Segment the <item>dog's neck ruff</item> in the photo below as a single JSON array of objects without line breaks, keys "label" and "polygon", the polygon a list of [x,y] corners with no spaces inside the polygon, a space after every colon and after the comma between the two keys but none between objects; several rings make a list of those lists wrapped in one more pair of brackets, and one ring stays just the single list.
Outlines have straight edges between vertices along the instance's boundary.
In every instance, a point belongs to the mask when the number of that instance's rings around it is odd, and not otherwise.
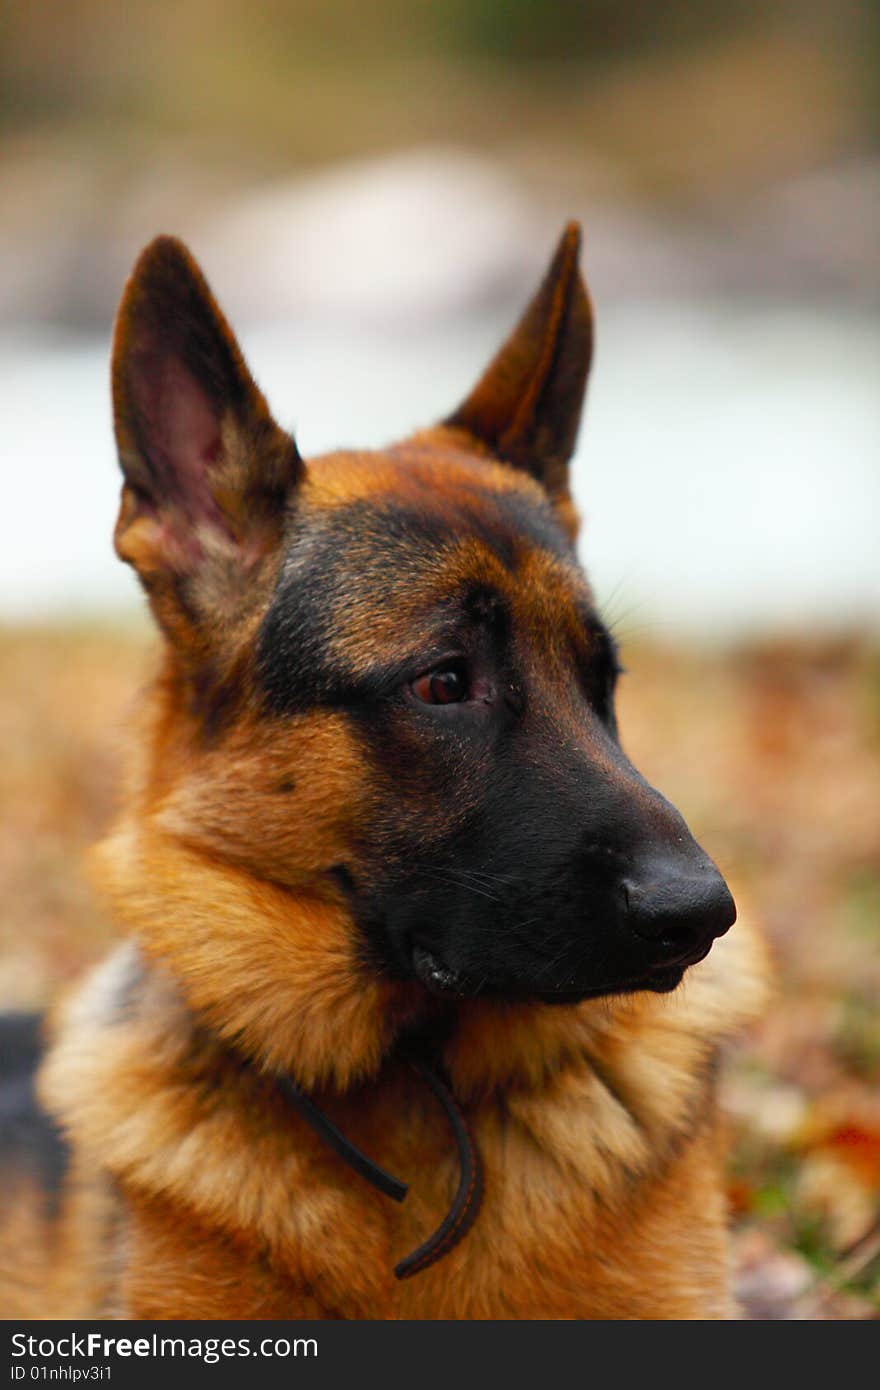
[{"label": "dog's neck ruff", "polygon": [[[449,1121],[458,1151],[460,1174],[458,1186],[450,1207],[442,1222],[427,1240],[396,1264],[394,1272],[396,1279],[405,1279],[425,1270],[454,1248],[468,1232],[479,1212],[483,1189],[482,1166],[480,1155],[461,1110],[447,1083],[427,1060],[413,1053],[407,1053],[407,1061],[425,1081],[442,1106]],[[345,1136],[289,1075],[279,1077],[279,1088],[317,1135],[359,1175],[392,1200],[403,1202],[409,1187],[375,1163]]]}]

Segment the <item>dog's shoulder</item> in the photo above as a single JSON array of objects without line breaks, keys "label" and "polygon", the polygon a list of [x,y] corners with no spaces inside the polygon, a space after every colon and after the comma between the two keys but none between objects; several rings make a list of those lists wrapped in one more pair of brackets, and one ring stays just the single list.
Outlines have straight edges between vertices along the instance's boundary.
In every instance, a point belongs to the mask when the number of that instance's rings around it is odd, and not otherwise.
[{"label": "dog's shoulder", "polygon": [[17,1012],[0,1014],[0,1304],[6,1316],[33,1314],[36,1308],[51,1310],[51,1255],[57,1244],[64,1186],[70,1163],[70,1150],[59,1126],[37,1098],[36,1079],[45,1049],[43,1019],[35,1014]]},{"label": "dog's shoulder", "polygon": [[69,1158],[68,1147],[57,1124],[37,1100],[35,1079],[45,1048],[42,1016],[35,1014],[16,1012],[0,1014],[0,1167],[4,1175],[0,1188],[0,1216],[9,1206],[21,1184],[37,1187],[42,1194],[47,1214],[54,1213]]}]

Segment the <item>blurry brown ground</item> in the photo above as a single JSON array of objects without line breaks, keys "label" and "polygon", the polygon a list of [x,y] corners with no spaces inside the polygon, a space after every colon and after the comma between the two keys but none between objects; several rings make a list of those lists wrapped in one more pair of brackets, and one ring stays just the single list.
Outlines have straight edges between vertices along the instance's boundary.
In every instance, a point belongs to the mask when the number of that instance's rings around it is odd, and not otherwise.
[{"label": "blurry brown ground", "polygon": [[[779,987],[767,1017],[733,1055],[727,1070],[726,1098],[734,1129],[730,1178],[741,1292],[753,1317],[862,1318],[880,1316],[880,1014],[880,649],[856,638],[823,644],[773,643],[715,654],[639,641],[627,644],[621,710],[625,742],[638,767],[679,806],[728,875],[741,903],[761,920],[776,955]],[[89,895],[81,864],[84,849],[101,834],[117,804],[125,725],[151,664],[150,640],[143,627],[0,631],[0,792],[5,832],[0,843],[0,1006],[42,1006],[108,948],[114,933]]]}]

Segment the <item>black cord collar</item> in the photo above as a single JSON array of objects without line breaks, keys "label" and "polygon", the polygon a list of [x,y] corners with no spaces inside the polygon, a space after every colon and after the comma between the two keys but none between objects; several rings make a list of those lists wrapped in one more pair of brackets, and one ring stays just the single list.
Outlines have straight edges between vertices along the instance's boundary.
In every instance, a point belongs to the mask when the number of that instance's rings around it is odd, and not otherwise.
[{"label": "black cord collar", "polygon": [[[393,1272],[398,1279],[405,1279],[428,1268],[455,1247],[471,1227],[479,1211],[483,1192],[482,1165],[479,1152],[469,1131],[464,1116],[447,1083],[433,1066],[421,1057],[410,1054],[408,1060],[413,1069],[423,1078],[445,1111],[456,1143],[460,1168],[459,1183],[450,1208],[440,1225],[426,1241],[397,1264]],[[409,1187],[377,1165],[341,1132],[288,1075],[278,1078],[282,1092],[321,1139],[359,1175],[392,1200],[403,1202]]]}]

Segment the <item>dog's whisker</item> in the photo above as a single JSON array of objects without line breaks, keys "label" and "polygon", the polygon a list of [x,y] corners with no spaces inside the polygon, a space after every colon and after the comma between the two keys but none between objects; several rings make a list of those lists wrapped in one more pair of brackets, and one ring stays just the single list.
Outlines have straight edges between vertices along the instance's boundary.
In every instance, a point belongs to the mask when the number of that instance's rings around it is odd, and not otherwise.
[{"label": "dog's whisker", "polygon": [[453,884],[469,892],[493,902],[499,902],[502,900],[497,895],[478,885],[463,880],[451,873],[437,870],[422,870],[426,873],[442,882]]}]

